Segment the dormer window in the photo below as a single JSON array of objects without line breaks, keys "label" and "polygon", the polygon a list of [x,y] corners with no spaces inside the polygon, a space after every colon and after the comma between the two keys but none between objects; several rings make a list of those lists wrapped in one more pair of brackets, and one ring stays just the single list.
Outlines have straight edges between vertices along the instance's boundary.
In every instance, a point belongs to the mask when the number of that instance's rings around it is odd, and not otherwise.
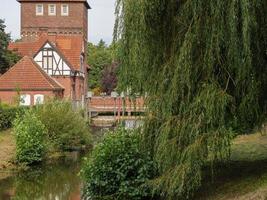
[{"label": "dormer window", "polygon": [[68,16],[69,14],[69,5],[68,4],[65,4],[61,5],[61,15],[64,16]]},{"label": "dormer window", "polygon": [[54,4],[49,4],[48,7],[48,14],[51,16],[55,16],[56,14],[56,5]]},{"label": "dormer window", "polygon": [[44,12],[43,8],[43,4],[37,4],[36,7],[36,15],[40,16],[43,15],[43,10]]}]

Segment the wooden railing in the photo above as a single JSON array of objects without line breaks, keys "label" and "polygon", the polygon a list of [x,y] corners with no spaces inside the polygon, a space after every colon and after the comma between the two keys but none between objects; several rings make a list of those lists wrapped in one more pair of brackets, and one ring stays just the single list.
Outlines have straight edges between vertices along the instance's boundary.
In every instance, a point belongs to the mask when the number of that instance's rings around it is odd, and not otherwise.
[{"label": "wooden railing", "polygon": [[144,101],[142,98],[138,98],[134,101],[129,99],[130,98],[125,98],[119,97],[115,98],[108,96],[103,96],[105,97],[100,96],[96,96],[91,98],[90,98],[88,102],[88,107],[90,112],[99,112],[97,113],[106,112],[125,112],[129,113],[134,112],[144,112],[145,110],[144,105]]}]

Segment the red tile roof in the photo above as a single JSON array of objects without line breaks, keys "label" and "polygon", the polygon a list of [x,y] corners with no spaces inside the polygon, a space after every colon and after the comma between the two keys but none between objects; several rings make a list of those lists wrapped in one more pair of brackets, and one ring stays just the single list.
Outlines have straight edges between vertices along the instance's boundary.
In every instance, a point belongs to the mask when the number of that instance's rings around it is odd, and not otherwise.
[{"label": "red tile roof", "polygon": [[75,69],[79,71],[80,69],[80,56],[83,50],[83,37],[81,36],[60,36],[59,34],[53,42],[55,42],[56,47],[60,50],[70,63],[73,67]]},{"label": "red tile roof", "polygon": [[24,56],[28,56],[33,57],[36,52],[40,49],[47,40],[48,39],[44,37],[40,37],[38,40],[29,42],[18,42],[10,43],[8,47],[8,49],[18,53],[19,55]]},{"label": "red tile roof", "polygon": [[8,48],[11,50],[16,52],[22,56],[28,56],[33,57],[47,41],[48,41],[54,45],[67,60],[67,62],[71,64],[71,68],[72,68],[79,71],[80,69],[80,56],[83,50],[83,37],[81,36],[65,36],[61,35],[53,36],[49,36],[46,34],[42,34],[36,41],[28,42],[20,42],[10,43]]},{"label": "red tile roof", "polygon": [[16,64],[0,77],[0,91],[2,90],[6,91],[19,89],[20,90],[32,90],[37,91],[46,90],[50,91],[57,90],[64,90],[64,88],[57,82],[42,70],[36,62],[31,58],[27,56],[25,56]]}]

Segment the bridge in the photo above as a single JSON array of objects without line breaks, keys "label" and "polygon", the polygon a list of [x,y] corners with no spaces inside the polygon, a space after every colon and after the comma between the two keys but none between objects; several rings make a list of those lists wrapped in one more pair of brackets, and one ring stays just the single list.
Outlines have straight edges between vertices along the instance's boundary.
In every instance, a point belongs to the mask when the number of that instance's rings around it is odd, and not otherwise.
[{"label": "bridge", "polygon": [[118,115],[125,114],[131,115],[133,113],[141,113],[145,111],[143,98],[138,98],[134,101],[129,98],[125,98],[119,97],[115,98],[108,96],[94,96],[89,99],[88,104],[89,112],[94,113],[113,113]]},{"label": "bridge", "polygon": [[118,121],[125,120],[136,120],[136,117],[132,116],[137,114],[144,113],[145,111],[144,101],[143,98],[138,98],[134,101],[128,98],[126,98],[118,97],[114,98],[110,96],[96,96],[89,98],[88,103],[89,118],[92,120],[92,125],[97,126],[105,127],[114,126]]}]

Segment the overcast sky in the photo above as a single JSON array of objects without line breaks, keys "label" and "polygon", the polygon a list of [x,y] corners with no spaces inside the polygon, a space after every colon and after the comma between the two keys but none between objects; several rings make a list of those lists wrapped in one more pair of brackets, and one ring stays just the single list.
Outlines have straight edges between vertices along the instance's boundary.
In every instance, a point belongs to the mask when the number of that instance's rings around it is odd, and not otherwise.
[{"label": "overcast sky", "polygon": [[[89,27],[89,41],[97,44],[99,40],[102,39],[108,43],[110,43],[112,40],[113,29],[115,17],[114,16],[115,0],[87,0],[92,8],[89,12],[88,20],[89,19],[88,25]],[[6,31],[11,33],[12,39],[18,39],[20,36],[20,7],[19,3],[15,0],[1,0],[0,7],[0,18],[5,20],[5,25],[7,26]]]}]

